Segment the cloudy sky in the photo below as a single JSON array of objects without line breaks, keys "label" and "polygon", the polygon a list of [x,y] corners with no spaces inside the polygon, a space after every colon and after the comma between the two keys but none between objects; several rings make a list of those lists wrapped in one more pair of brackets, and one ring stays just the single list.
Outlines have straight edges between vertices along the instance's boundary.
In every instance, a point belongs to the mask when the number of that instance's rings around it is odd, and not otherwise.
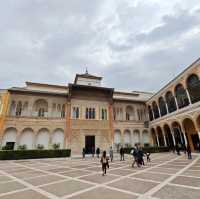
[{"label": "cloudy sky", "polygon": [[171,1],[161,0],[48,0],[0,0],[0,88],[7,88],[13,86],[23,86],[25,81],[39,82],[65,85],[73,80],[76,73],[84,73],[86,66],[90,73],[104,76],[104,84],[109,87],[114,87],[120,90],[133,90],[156,91],[170,80],[200,56],[200,0],[175,0]]}]

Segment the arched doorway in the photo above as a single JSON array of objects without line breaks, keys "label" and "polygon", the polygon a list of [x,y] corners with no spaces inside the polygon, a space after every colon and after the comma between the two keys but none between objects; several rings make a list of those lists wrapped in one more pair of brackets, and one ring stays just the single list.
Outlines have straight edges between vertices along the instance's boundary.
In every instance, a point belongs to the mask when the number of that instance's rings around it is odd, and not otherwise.
[{"label": "arched doorway", "polygon": [[46,128],[39,130],[39,131],[36,138],[36,145],[38,148],[38,144],[39,145],[44,147],[44,149],[48,149],[49,145],[49,141],[50,137],[48,129],[44,129]]},{"label": "arched doorway", "polygon": [[164,129],[165,136],[166,138],[166,142],[168,147],[172,148],[174,145],[172,134],[170,128],[167,124],[165,124],[163,129]]},{"label": "arched doorway", "polygon": [[52,144],[59,144],[60,149],[63,149],[64,147],[64,131],[61,129],[57,129],[53,132],[52,137]]},{"label": "arched doorway", "polygon": [[196,102],[200,101],[200,82],[199,77],[195,74],[193,74],[189,76],[187,80],[187,85],[191,100],[192,103],[196,103]]},{"label": "arched doorway", "polygon": [[115,130],[114,135],[114,146],[117,151],[119,150],[121,143],[121,131],[119,130]]},{"label": "arched doorway", "polygon": [[157,129],[157,133],[159,141],[159,145],[161,146],[165,146],[164,138],[163,135],[161,127],[158,126]]},{"label": "arched doorway", "polygon": [[174,136],[176,144],[186,145],[185,144],[185,142],[183,132],[182,132],[180,124],[178,122],[174,122],[173,121],[172,126],[174,132]]},{"label": "arched doorway", "polygon": [[17,132],[17,130],[15,128],[11,127],[9,128],[7,128],[4,133],[2,141],[2,147],[5,146],[6,146],[10,149],[12,149],[16,148]]},{"label": "arched doorway", "polygon": [[124,135],[124,143],[126,147],[130,146],[131,144],[131,135],[130,130],[125,130]]},{"label": "arched doorway", "polygon": [[195,127],[195,126],[192,120],[188,118],[186,118],[185,120],[184,118],[183,124],[186,134],[188,142],[190,146],[192,151],[197,150],[198,148],[199,138],[197,130]]},{"label": "arched doorway", "polygon": [[140,145],[141,144],[140,141],[140,131],[138,130],[134,130],[133,133],[133,139],[134,145]]},{"label": "arched doorway", "polygon": [[24,129],[21,134],[20,137],[19,144],[22,145],[26,145],[27,149],[33,149],[34,147],[34,139],[35,139],[33,130],[29,128],[25,129]]},{"label": "arched doorway", "polygon": [[152,140],[153,146],[158,146],[157,140],[156,133],[154,128],[152,128],[151,131]]},{"label": "arched doorway", "polygon": [[168,107],[169,113],[173,112],[177,110],[175,99],[171,91],[168,91],[165,96],[167,105]]},{"label": "arched doorway", "polygon": [[132,120],[134,120],[135,119],[134,114],[134,110],[132,106],[127,106],[126,109],[126,119],[127,121]]},{"label": "arched doorway", "polygon": [[142,134],[143,142],[144,146],[149,146],[150,142],[149,139],[149,135],[147,130],[144,130]]}]

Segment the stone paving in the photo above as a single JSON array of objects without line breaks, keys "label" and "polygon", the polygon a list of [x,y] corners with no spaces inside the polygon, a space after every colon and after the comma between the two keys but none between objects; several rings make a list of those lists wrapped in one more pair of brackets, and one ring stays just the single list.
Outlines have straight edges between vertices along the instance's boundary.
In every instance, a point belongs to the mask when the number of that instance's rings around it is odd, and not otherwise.
[{"label": "stone paving", "polygon": [[154,199],[158,198],[163,199],[200,199],[200,154],[193,155],[193,160],[188,160],[184,153],[180,156],[170,153],[161,153],[159,154],[151,154],[152,162],[147,164],[142,168],[132,168],[131,165],[132,160],[131,156],[127,156],[125,161],[120,162],[118,157],[115,157],[114,163],[110,163],[110,168],[106,176],[103,177],[99,160],[100,159],[88,157],[84,160],[76,158],[64,159],[20,160],[16,161],[0,161],[0,199],[25,199],[29,198],[44,199],[56,199],[60,198],[65,199],[69,198],[76,199],[113,199],[136,199],[134,198],[143,199],[145,198]]}]

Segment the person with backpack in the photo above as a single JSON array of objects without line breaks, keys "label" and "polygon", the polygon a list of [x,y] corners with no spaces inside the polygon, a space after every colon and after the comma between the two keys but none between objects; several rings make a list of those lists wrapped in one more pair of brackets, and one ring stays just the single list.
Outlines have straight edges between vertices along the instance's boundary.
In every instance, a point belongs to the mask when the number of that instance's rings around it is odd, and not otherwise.
[{"label": "person with backpack", "polygon": [[106,170],[108,166],[109,169],[109,165],[108,158],[106,156],[106,151],[103,151],[102,157],[101,157],[102,171],[103,171],[102,176],[106,175]]}]

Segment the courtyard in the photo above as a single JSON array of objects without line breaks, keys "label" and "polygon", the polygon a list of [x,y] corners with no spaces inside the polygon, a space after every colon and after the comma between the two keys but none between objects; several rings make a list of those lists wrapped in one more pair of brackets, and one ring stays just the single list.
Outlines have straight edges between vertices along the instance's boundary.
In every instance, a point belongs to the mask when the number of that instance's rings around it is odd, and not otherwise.
[{"label": "courtyard", "polygon": [[110,163],[110,168],[107,175],[102,177],[101,166],[97,158],[88,157],[84,160],[77,158],[71,158],[26,160],[8,161],[0,161],[0,199],[25,199],[30,198],[45,199],[49,198],[54,199],[60,198],[65,199],[69,198],[76,199],[88,199],[92,198],[99,199],[103,198],[106,199],[116,199],[153,198],[170,199],[168,198],[179,199],[195,199],[199,198],[200,192],[200,157],[198,154],[194,155],[192,160],[187,160],[187,157],[183,154],[180,156],[170,153],[161,153],[157,154],[151,154],[152,162],[147,164],[142,168],[132,168],[131,166],[132,158],[128,155],[124,161],[119,161],[119,157],[115,157],[114,163]]}]

